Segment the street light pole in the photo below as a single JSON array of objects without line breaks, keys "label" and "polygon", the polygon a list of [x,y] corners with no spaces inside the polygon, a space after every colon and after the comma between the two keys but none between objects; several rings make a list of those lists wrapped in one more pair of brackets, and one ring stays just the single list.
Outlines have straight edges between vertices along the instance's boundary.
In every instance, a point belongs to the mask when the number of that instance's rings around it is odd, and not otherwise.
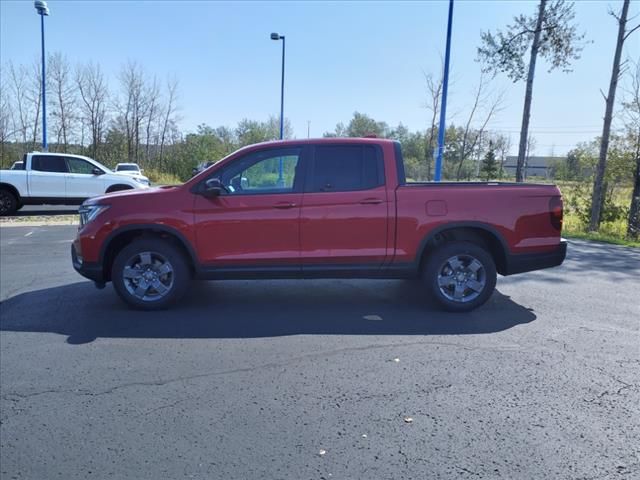
[{"label": "street light pole", "polygon": [[444,71],[443,74],[443,84],[439,126],[438,137],[438,148],[435,166],[435,171],[434,180],[437,182],[441,181],[442,160],[445,140],[446,118],[446,108],[448,85],[451,39],[453,7],[453,0],[449,0],[449,6],[448,21],[446,45]]},{"label": "street light pole", "polygon": [[35,0],[34,6],[41,18],[41,52],[42,56],[41,83],[42,105],[42,146],[44,152],[48,151],[46,121],[46,88],[45,55],[44,17],[49,15],[49,10],[46,1],[42,0]]},{"label": "street light pole", "polygon": [[[281,80],[280,125],[280,140],[284,140],[284,88],[285,66],[285,36],[277,33],[271,33],[270,39],[275,40],[282,40],[282,55],[281,76]],[[284,186],[283,169],[283,161],[281,156],[279,162],[279,167],[278,186]]]}]

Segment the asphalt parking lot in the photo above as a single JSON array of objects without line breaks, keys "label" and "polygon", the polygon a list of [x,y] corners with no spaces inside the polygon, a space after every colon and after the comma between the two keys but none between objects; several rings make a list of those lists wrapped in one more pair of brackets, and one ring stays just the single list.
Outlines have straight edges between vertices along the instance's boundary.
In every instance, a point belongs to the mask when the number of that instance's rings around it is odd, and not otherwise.
[{"label": "asphalt parking lot", "polygon": [[572,240],[564,266],[498,280],[498,290],[486,306],[467,315],[438,312],[415,282],[330,280],[213,282],[194,284],[185,302],[173,310],[156,313],[128,311],[110,287],[99,291],[72,270],[68,247],[75,227],[0,227],[0,475],[2,479],[91,478],[315,479],[536,478],[607,479],[640,478],[640,250]]}]

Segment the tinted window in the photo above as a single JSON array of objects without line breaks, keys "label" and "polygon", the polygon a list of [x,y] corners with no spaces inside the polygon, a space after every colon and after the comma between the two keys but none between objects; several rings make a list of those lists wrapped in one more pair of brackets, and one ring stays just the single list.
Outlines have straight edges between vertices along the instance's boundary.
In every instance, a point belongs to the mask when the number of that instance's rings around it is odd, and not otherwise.
[{"label": "tinted window", "polygon": [[139,171],[139,169],[137,165],[118,165],[116,170],[119,171]]},{"label": "tinted window", "polygon": [[295,186],[300,163],[301,148],[263,151],[250,154],[243,158],[236,160],[219,175],[220,180],[227,188],[232,195],[245,194],[276,193],[287,193],[295,191]]},{"label": "tinted window", "polygon": [[64,157],[58,156],[40,155],[36,155],[32,157],[32,164],[31,169],[39,171],[48,172],[67,173],[67,168]]},{"label": "tinted window", "polygon": [[91,174],[94,167],[91,163],[81,159],[71,157],[67,157],[67,164],[70,172],[78,174]]},{"label": "tinted window", "polygon": [[384,184],[384,172],[382,158],[375,147],[371,146],[345,145],[347,146],[318,146],[315,150],[315,158],[310,191],[318,192],[325,191],[347,191],[371,189]]}]

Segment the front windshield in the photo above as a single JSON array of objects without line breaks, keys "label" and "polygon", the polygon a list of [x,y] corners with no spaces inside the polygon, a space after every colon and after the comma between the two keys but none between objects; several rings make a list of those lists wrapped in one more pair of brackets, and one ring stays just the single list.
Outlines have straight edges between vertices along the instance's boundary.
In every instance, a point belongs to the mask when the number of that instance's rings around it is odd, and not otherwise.
[{"label": "front windshield", "polygon": [[139,171],[139,169],[137,165],[119,165],[116,170],[119,171]]}]

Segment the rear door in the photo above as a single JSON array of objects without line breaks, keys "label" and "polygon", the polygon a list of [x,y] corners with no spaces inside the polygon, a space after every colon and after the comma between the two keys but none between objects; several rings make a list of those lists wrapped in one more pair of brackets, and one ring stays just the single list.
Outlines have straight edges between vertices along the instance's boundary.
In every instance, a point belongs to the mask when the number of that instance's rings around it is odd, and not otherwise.
[{"label": "rear door", "polygon": [[66,176],[68,172],[65,158],[61,156],[42,154],[38,154],[31,157],[31,169],[28,173],[29,191],[31,197],[36,197],[56,199],[66,199]]},{"label": "rear door", "polygon": [[379,146],[368,144],[315,145],[307,178],[300,217],[301,249],[301,259],[304,269],[312,270],[332,265],[348,268],[351,264],[356,268],[379,268],[387,255],[388,205],[382,150]]},{"label": "rear door", "polygon": [[197,195],[195,201],[195,218],[198,254],[203,263],[216,267],[248,267],[252,268],[285,266],[299,269],[300,240],[299,231],[299,219],[304,177],[304,162],[306,147],[285,147],[255,151],[233,161],[222,169],[211,175],[219,179],[229,191],[213,199]]},{"label": "rear door", "polygon": [[93,174],[93,169],[96,168],[93,164],[81,158],[73,157],[66,157],[66,162],[68,167],[67,184],[67,197],[79,199],[100,195],[105,193],[105,183],[101,176]]}]

